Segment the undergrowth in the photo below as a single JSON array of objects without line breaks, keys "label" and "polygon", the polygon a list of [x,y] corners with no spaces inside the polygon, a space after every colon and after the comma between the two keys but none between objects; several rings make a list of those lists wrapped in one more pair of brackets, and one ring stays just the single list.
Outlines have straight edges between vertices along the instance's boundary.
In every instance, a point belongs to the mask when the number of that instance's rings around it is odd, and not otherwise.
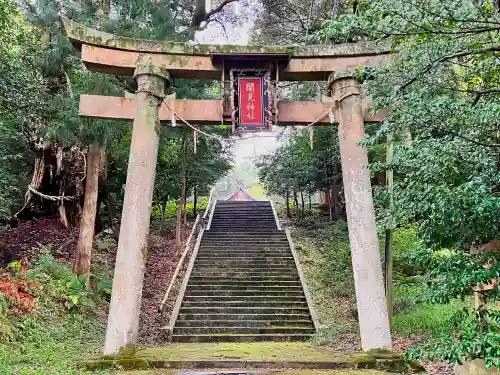
[{"label": "undergrowth", "polygon": [[[312,297],[321,322],[324,327],[316,336],[314,342],[321,344],[335,345],[341,340],[345,340],[345,334],[359,335],[359,331],[349,242],[346,222],[340,221],[331,223],[319,217],[310,217],[302,220],[292,232]],[[394,279],[394,309],[393,334],[397,337],[418,338],[417,342],[425,344],[436,341],[444,335],[451,335],[454,329],[450,322],[458,312],[468,305],[470,301],[454,300],[447,304],[432,304],[425,302],[428,289],[421,274],[425,271],[413,263],[408,256],[420,243],[414,229],[410,227],[397,228],[393,233]]]},{"label": "undergrowth", "polygon": [[[17,302],[13,300],[0,299],[1,329],[10,328],[10,334],[1,336],[0,351],[0,374],[67,375],[85,374],[81,370],[72,369],[72,363],[76,359],[97,354],[103,341],[107,307],[111,288],[110,281],[111,271],[108,267],[96,265],[93,269],[93,274],[88,277],[78,277],[73,274],[69,265],[56,262],[48,249],[42,249],[38,262],[28,271],[28,279],[34,286],[28,290],[35,298],[36,303],[33,312],[21,312],[16,308]],[[10,279],[19,281],[20,275],[15,275]]]}]

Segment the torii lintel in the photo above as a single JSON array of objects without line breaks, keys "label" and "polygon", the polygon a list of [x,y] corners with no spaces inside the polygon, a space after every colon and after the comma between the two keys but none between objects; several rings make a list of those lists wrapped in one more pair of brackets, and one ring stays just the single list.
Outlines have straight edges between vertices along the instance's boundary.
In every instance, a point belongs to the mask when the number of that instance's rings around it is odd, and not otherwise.
[{"label": "torii lintel", "polygon": [[265,67],[268,61],[278,61],[280,65],[280,81],[314,81],[327,80],[329,74],[334,71],[360,68],[366,66],[376,66],[386,61],[391,51],[389,42],[381,43],[366,42],[331,45],[307,45],[272,46],[254,45],[245,46],[235,45],[218,45],[190,44],[177,42],[142,40],[113,35],[90,28],[61,17],[62,22],[69,39],[82,53],[82,60],[89,70],[118,75],[133,75],[138,55],[148,55],[155,65],[162,66],[174,77],[210,79],[220,79],[222,70],[222,62],[230,60],[235,67],[245,65],[242,57],[251,59],[252,68]]}]

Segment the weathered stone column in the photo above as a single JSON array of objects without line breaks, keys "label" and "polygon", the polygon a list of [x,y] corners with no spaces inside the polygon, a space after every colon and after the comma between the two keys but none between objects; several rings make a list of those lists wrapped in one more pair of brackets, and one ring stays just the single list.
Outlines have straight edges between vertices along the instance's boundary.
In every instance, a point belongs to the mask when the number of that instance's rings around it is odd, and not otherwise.
[{"label": "weathered stone column", "polygon": [[147,254],[148,237],[159,140],[159,124],[158,111],[164,96],[168,73],[164,70],[154,66],[149,58],[138,58],[134,76],[139,86],[135,96],[136,106],[132,135],[123,208],[112,292],[104,350],[104,355],[126,354],[135,350],[135,344],[137,339],[144,273]]},{"label": "weathered stone column", "polygon": [[392,349],[392,344],[386,302],[376,227],[374,209],[368,164],[368,157],[366,148],[358,144],[364,136],[364,123],[359,84],[352,74],[331,74],[329,83],[335,105],[334,110],[339,126],[338,130],[344,189],[354,277],[362,347],[366,351],[372,349]]}]

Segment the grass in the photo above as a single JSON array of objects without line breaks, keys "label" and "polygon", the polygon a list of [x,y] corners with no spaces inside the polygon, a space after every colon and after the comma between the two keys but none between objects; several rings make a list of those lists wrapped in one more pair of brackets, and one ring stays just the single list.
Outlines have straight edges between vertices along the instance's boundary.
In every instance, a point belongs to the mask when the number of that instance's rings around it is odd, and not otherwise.
[{"label": "grass", "polygon": [[[6,315],[15,332],[14,338],[0,343],[0,374],[33,375],[61,375],[86,374],[78,370],[72,369],[73,362],[83,356],[97,356],[103,342],[107,307],[107,293],[97,288],[87,289],[85,281],[74,276],[69,265],[56,262],[47,250],[42,250],[39,262],[29,271],[29,279],[37,281],[40,286],[32,291],[36,298],[36,310],[28,314],[16,312],[14,302]],[[111,276],[111,270],[106,265],[94,268],[95,275],[92,284]]]},{"label": "grass", "polygon": [[313,229],[298,228],[291,233],[303,267],[308,286],[311,292],[314,304],[320,320],[325,327],[316,337],[315,342],[322,344],[334,343],[344,334],[358,334],[358,325],[356,320],[355,295],[349,244],[345,222],[337,222],[332,225],[328,223],[321,223],[320,219],[315,219],[318,221],[309,226]]},{"label": "grass", "polygon": [[[326,326],[316,337],[315,341],[322,344],[335,345],[348,334],[357,336],[359,331],[358,327],[354,285],[353,279],[347,228],[344,222],[325,223],[316,217],[315,223],[308,223],[309,229],[303,227],[293,229],[292,235],[297,248],[312,297],[321,322]],[[451,334],[453,329],[450,320],[455,313],[465,307],[470,301],[454,301],[449,304],[439,304],[433,305],[421,302],[427,291],[426,286],[419,276],[414,276],[420,271],[412,264],[408,264],[404,255],[419,245],[418,237],[412,227],[396,229],[393,234],[394,267],[395,271],[393,332],[396,336],[405,337],[416,335],[424,341],[433,340],[445,334]]]}]

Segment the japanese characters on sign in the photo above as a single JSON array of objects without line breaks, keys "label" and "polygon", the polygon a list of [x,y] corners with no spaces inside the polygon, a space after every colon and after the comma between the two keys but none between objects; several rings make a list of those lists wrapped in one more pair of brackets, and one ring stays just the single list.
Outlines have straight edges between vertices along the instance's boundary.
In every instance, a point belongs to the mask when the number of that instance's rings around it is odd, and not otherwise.
[{"label": "japanese characters on sign", "polygon": [[262,83],[262,78],[246,77],[239,77],[239,122],[241,127],[250,126],[263,127],[263,106]]},{"label": "japanese characters on sign", "polygon": [[231,111],[232,125],[234,130],[238,129],[239,132],[254,132],[271,131],[273,116],[270,98],[271,89],[270,91],[271,79],[270,72],[266,70],[242,69],[230,69],[231,99]]}]

